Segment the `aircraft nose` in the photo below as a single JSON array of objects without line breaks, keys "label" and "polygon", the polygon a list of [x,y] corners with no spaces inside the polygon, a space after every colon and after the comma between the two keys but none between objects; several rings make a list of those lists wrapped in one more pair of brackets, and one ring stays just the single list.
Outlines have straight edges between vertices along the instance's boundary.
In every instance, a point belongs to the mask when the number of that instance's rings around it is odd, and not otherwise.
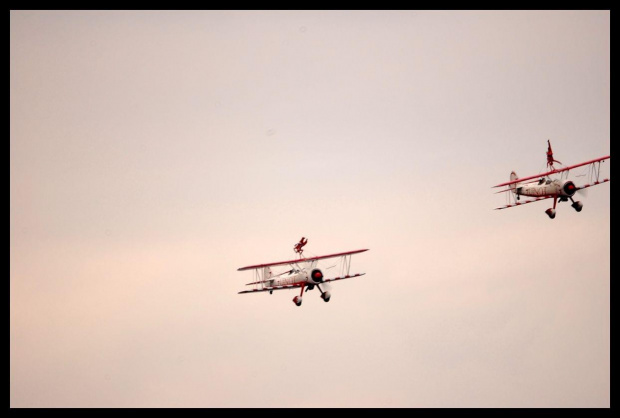
[{"label": "aircraft nose", "polygon": [[312,271],[311,277],[313,281],[318,283],[323,281],[323,275],[321,271],[317,269],[316,269]]},{"label": "aircraft nose", "polygon": [[577,190],[577,189],[575,185],[572,181],[569,181],[564,184],[563,189],[566,195],[570,196],[574,195]]}]

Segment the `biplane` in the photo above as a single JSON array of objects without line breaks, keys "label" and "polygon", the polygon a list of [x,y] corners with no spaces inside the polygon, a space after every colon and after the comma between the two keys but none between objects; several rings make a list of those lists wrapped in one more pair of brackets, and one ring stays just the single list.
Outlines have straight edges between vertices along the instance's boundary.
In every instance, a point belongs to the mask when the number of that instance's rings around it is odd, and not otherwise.
[{"label": "biplane", "polygon": [[[368,251],[368,249],[363,249],[318,256],[303,257],[303,246],[307,243],[307,239],[303,237],[294,247],[294,251],[299,255],[299,259],[254,265],[239,268],[238,271],[254,270],[254,281],[246,284],[248,286],[253,286],[253,289],[237,292],[240,294],[266,292],[272,294],[274,290],[280,290],[300,288],[300,293],[292,299],[296,306],[301,306],[304,292],[312,290],[316,287],[319,291],[321,299],[327,303],[331,298],[331,292],[326,289],[322,289],[321,286],[336,281],[363,276],[366,273],[350,273],[352,255]],[[323,270],[327,270],[340,265],[340,274],[335,277],[328,278],[324,276]],[[334,265],[327,267],[319,267],[319,262],[327,259],[339,259]],[[279,272],[271,270],[284,267],[285,271]]]},{"label": "biplane", "polygon": [[[550,142],[548,139],[547,160],[547,172],[522,178],[518,177],[513,170],[510,175],[510,181],[492,187],[500,187],[508,186],[506,190],[501,190],[495,193],[508,193],[509,204],[494,209],[499,210],[523,205],[548,199],[553,199],[553,207],[544,211],[551,219],[555,219],[557,202],[563,202],[572,201],[571,205],[577,212],[581,212],[584,203],[572,199],[576,192],[597,185],[609,182],[609,178],[600,178],[601,163],[611,158],[609,155],[573,165],[556,168],[554,163],[563,164],[554,158]],[[574,181],[568,179],[569,171],[583,166],[588,172],[588,182],[578,187]],[[533,197],[533,199],[521,201],[521,196]],[[558,174],[559,178],[551,178],[551,176]]]}]

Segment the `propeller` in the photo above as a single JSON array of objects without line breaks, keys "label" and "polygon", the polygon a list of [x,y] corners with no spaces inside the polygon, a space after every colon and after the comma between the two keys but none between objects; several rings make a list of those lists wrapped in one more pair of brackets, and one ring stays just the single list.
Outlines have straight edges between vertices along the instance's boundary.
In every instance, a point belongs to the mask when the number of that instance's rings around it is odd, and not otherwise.
[{"label": "propeller", "polygon": [[[330,282],[329,282],[320,283],[324,293],[326,291],[331,291],[332,287]],[[323,270],[327,270],[337,266],[337,264],[334,264],[334,265],[327,267],[323,268]]]},{"label": "propeller", "polygon": [[575,192],[584,198],[586,198],[588,194],[588,189],[586,188],[580,188]]}]

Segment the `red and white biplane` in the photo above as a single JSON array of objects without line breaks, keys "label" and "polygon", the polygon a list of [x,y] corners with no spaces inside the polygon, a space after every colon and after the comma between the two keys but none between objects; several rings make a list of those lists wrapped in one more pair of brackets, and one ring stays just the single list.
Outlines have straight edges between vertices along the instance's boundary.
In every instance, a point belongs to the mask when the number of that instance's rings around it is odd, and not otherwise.
[{"label": "red and white biplane", "polygon": [[[350,274],[351,256],[369,250],[363,249],[319,256],[304,257],[302,248],[307,243],[307,239],[303,237],[293,248],[300,258],[292,260],[241,267],[237,271],[254,270],[255,281],[245,285],[253,285],[254,289],[237,292],[241,294],[263,292],[267,291],[271,294],[275,290],[301,288],[299,295],[293,298],[293,302],[299,307],[302,303],[303,290],[310,291],[316,286],[321,294],[321,298],[327,303],[331,297],[331,291],[321,289],[321,285],[332,282],[361,276],[366,273]],[[322,270],[326,270],[339,265],[340,263],[340,275],[330,278],[325,278]],[[338,257],[340,262],[328,267],[318,267],[319,260],[333,259]],[[286,265],[286,270],[278,273],[272,272],[272,267],[280,267]]]},{"label": "red and white biplane", "polygon": [[[578,191],[597,185],[608,182],[608,178],[600,179],[600,173],[601,163],[611,158],[609,155],[566,167],[556,168],[553,163],[563,164],[554,159],[550,142],[548,139],[547,162],[547,172],[523,178],[519,178],[513,170],[510,175],[510,181],[492,187],[500,187],[507,186],[509,187],[496,193],[510,192],[507,195],[512,197],[510,204],[496,208],[498,210],[514,207],[547,199],[553,199],[553,207],[545,211],[551,219],[555,219],[557,202],[565,202],[570,200],[574,209],[579,213],[583,207],[583,202],[573,200],[573,196]],[[587,166],[589,178],[586,184],[579,186],[567,178],[569,171],[583,166]],[[534,197],[535,198],[520,202],[520,196]],[[552,179],[550,175],[560,174],[559,178]]]}]

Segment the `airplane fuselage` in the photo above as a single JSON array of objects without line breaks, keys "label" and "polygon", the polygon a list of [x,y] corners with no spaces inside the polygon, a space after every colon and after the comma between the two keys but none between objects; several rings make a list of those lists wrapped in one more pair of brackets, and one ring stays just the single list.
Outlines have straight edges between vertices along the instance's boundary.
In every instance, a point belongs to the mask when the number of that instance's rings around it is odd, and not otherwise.
[{"label": "airplane fuselage", "polygon": [[323,274],[320,269],[316,268],[316,262],[313,262],[307,267],[299,269],[294,269],[285,274],[284,274],[270,278],[265,281],[267,286],[279,286],[296,284],[301,283],[305,283],[310,286],[323,282]]},{"label": "airplane fuselage", "polygon": [[294,272],[267,280],[267,286],[277,286],[288,285],[303,282],[307,282],[309,278],[310,272],[303,270]]},{"label": "airplane fuselage", "polygon": [[514,191],[517,195],[524,196],[539,197],[543,196],[572,197],[575,193],[577,189],[573,182],[569,180],[557,180],[543,179],[537,183],[529,183],[525,185],[516,187]]}]

